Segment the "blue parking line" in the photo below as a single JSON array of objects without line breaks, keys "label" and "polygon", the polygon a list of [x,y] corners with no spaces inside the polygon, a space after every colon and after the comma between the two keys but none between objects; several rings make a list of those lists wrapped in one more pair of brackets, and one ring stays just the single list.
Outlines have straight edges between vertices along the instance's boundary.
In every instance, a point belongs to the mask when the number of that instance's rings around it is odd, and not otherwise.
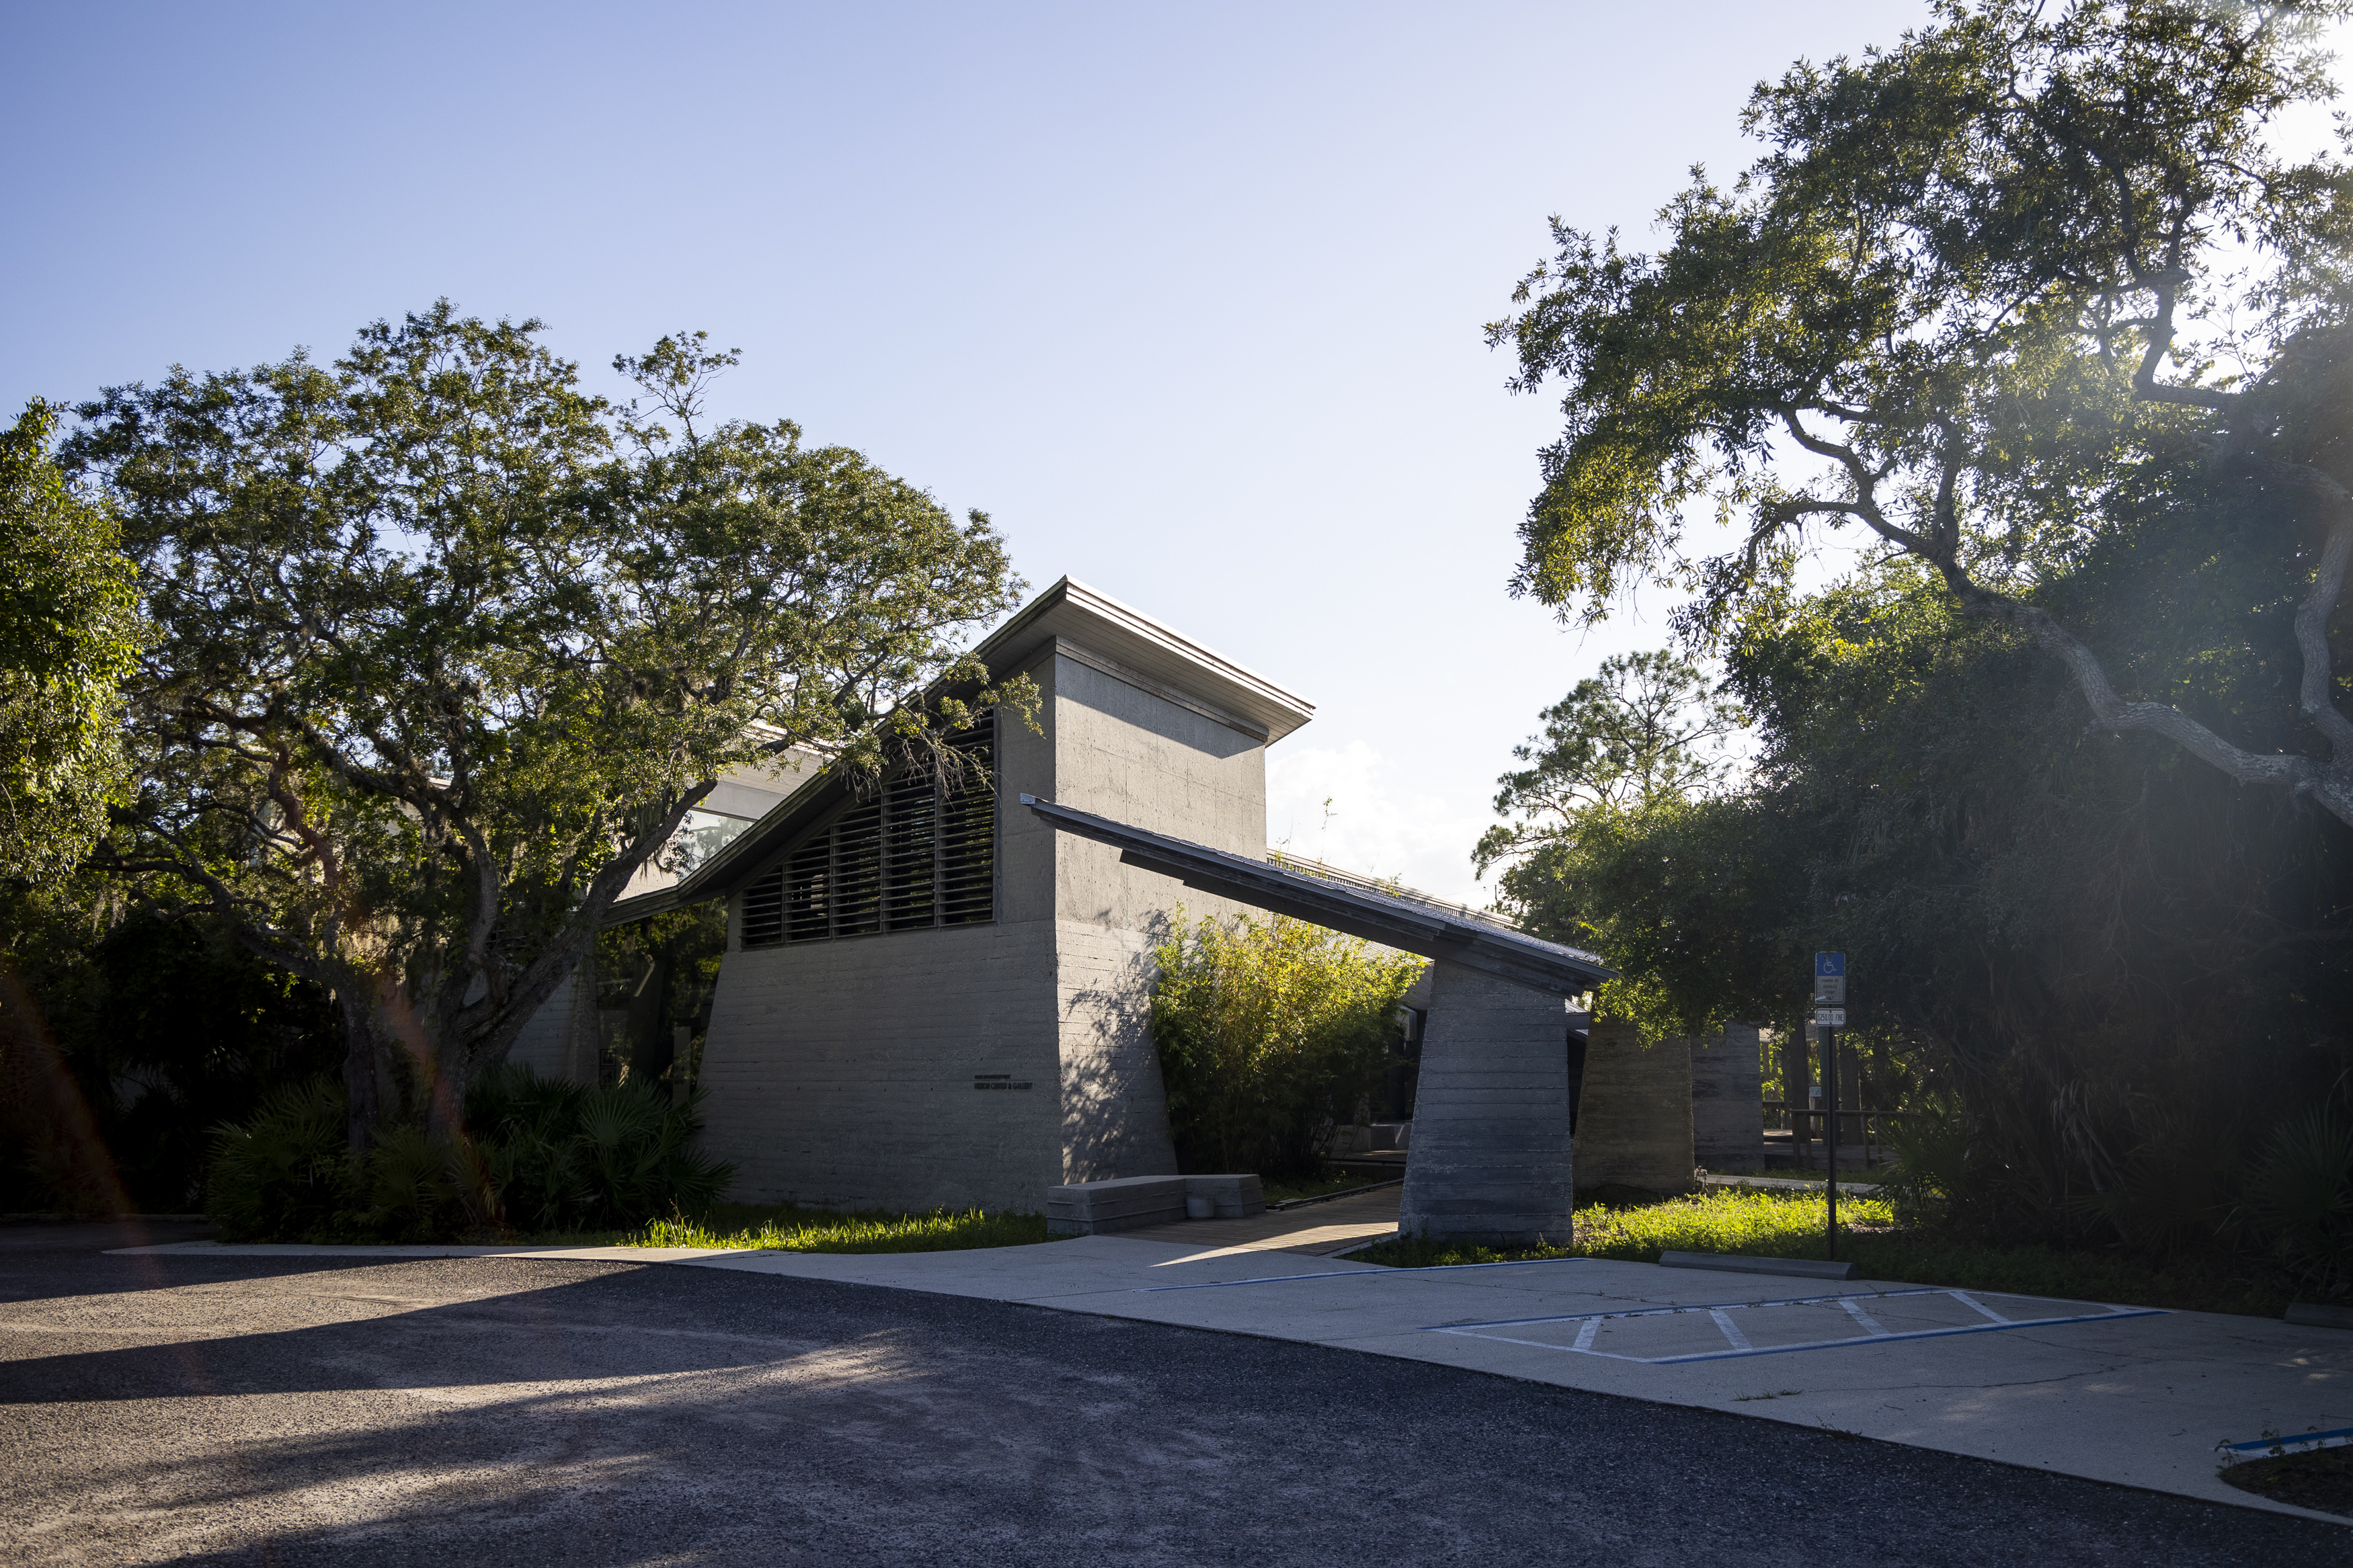
[{"label": "blue parking line", "polygon": [[2295,1451],[2301,1446],[2316,1448],[2353,1444],[2353,1426],[2319,1432],[2313,1432],[2274,1437],[2263,1437],[2242,1442],[2219,1445],[2224,1452],[2249,1455]]}]

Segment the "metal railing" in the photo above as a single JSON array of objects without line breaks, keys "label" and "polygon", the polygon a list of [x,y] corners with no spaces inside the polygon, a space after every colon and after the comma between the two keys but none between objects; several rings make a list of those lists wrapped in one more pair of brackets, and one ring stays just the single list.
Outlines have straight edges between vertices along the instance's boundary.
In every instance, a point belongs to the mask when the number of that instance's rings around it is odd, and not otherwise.
[{"label": "metal railing", "polygon": [[[1768,1143],[1781,1142],[1773,1135],[1782,1134],[1793,1161],[1801,1169],[1812,1169],[1823,1163],[1823,1148],[1831,1112],[1815,1108],[1792,1107],[1778,1100],[1763,1100],[1764,1127]],[[1840,1110],[1836,1112],[1841,1163],[1851,1150],[1860,1152],[1866,1169],[1885,1162],[1885,1130],[1918,1113],[1875,1110]]]}]

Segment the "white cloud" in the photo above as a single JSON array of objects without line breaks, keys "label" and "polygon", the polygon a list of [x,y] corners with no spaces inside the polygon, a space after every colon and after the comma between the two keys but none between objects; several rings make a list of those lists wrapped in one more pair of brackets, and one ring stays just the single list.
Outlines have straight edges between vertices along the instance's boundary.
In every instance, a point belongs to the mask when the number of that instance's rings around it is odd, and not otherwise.
[{"label": "white cloud", "polygon": [[1400,780],[1398,768],[1371,744],[1357,739],[1336,748],[1285,747],[1268,757],[1268,830],[1271,845],[1290,855],[1363,874],[1390,879],[1441,898],[1482,909],[1493,894],[1473,878],[1470,852],[1489,822],[1483,797],[1473,802],[1414,789]]}]

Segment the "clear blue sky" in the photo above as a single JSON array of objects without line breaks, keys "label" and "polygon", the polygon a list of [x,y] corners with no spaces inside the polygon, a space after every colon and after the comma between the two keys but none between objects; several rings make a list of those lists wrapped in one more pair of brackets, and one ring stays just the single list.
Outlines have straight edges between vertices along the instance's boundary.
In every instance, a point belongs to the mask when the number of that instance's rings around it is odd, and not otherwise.
[{"label": "clear blue sky", "polygon": [[600,384],[611,354],[696,326],[747,356],[714,393],[721,414],[800,419],[815,440],[852,444],[953,506],[990,511],[1033,586],[1075,574],[1282,682],[1320,705],[1317,720],[1272,752],[1270,836],[1341,864],[1483,903],[1467,861],[1513,742],[1607,652],[1663,642],[1663,603],[1582,637],[1504,591],[1553,404],[1505,393],[1506,363],[1479,335],[1545,247],[1547,214],[1641,237],[1694,161],[1727,174],[1746,159],[1736,120],[1748,86],[1792,62],[1894,40],[1923,5],[1850,0],[1838,4],[1099,5],[5,5],[0,111],[13,187],[0,253],[0,401],[75,397],[178,363],[222,369],[309,345],[331,358],[362,322],[448,297],[477,314],[537,315]]}]

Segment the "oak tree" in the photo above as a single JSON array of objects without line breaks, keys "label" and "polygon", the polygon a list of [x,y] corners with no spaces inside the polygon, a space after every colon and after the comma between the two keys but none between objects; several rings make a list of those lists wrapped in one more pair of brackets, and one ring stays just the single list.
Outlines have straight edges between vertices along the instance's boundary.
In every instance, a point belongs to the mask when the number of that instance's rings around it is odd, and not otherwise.
[{"label": "oak tree", "polygon": [[[1574,616],[1597,617],[1641,582],[1668,580],[1697,590],[1680,627],[1701,644],[1778,610],[1810,544],[1839,534],[1929,567],[1963,614],[2009,628],[2063,664],[2099,731],[2152,732],[2238,781],[2284,787],[2353,824],[2353,732],[2342,588],[2353,549],[2353,174],[2341,156],[2291,157],[2275,145],[2282,115],[2334,95],[2319,30],[2349,13],[2340,0],[2217,5],[2202,0],[1945,0],[1935,22],[1886,51],[1798,67],[1754,93],[1746,122],[1769,151],[1728,189],[1700,176],[1663,209],[1664,246],[1649,255],[1555,220],[1557,254],[1529,275],[1489,340],[1517,352],[1519,390],[1562,383],[1567,420],[1526,519],[1517,587]],[[2110,656],[2045,605],[2047,586],[2134,521],[2168,507],[2205,516],[2215,552],[2295,547],[2254,608],[2291,621],[2300,668],[2284,699],[2295,732],[2284,745],[2257,738],[2278,724],[2189,712],[2163,675],[2120,681]],[[1713,519],[1737,526],[1738,547],[1710,559],[1686,549],[1691,523]]]},{"label": "oak tree", "polygon": [[352,1044],[345,1073],[355,1152],[370,1138],[379,1051],[404,1046],[420,1068],[436,1131],[455,1126],[469,1086],[565,980],[630,878],[669,847],[723,772],[796,751],[866,764],[889,746],[922,746],[969,716],[963,702],[908,700],[940,683],[986,702],[985,673],[960,653],[967,630],[1009,606],[1017,589],[1001,540],[980,513],[959,522],[923,491],[845,447],[806,446],[796,425],[708,421],[701,395],[734,359],[684,333],[614,364],[646,391],[643,405],[605,401],[538,340],[540,323],[465,318],[447,304],[374,324],[332,364],[308,358],[114,388],[87,405],[62,458],[120,513],[155,635],[128,688],[139,787],[96,858],[154,895],[229,917],[254,950],[335,992]]},{"label": "oak tree", "polygon": [[73,493],[51,457],[58,412],[37,399],[0,437],[0,877],[43,882],[70,870],[104,829],[108,806],[122,796],[128,778],[120,739],[120,680],[131,671],[142,634],[131,567],[117,548],[116,522],[105,510]]}]

